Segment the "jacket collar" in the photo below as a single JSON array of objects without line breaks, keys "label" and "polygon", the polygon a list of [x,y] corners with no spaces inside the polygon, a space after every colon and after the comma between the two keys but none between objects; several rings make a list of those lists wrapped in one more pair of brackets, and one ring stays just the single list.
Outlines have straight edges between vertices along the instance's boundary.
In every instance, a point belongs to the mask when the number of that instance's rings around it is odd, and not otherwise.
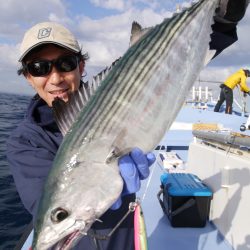
[{"label": "jacket collar", "polygon": [[32,123],[34,123],[41,127],[43,127],[49,129],[58,130],[58,128],[56,124],[53,116],[53,112],[52,108],[47,105],[47,103],[36,94],[31,100],[30,105],[29,103],[28,109],[26,115],[26,119],[27,119]]}]

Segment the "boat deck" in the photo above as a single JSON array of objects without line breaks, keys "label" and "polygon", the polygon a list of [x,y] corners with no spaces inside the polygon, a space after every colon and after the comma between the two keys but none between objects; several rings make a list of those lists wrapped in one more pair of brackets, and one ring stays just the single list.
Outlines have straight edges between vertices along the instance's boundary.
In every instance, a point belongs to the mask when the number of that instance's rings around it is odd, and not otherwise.
[{"label": "boat deck", "polygon": [[[148,238],[148,244],[149,250],[166,250],[164,249],[173,250],[209,250],[213,249],[220,250],[232,250],[233,248],[226,239],[225,239],[212,222],[208,221],[204,228],[175,228],[171,226],[167,217],[163,212],[158,200],[157,194],[160,189],[160,177],[166,170],[156,162],[151,168],[151,175],[149,179],[144,181],[140,191],[137,196],[140,197],[144,215]],[[192,131],[192,123],[202,122],[205,123],[214,123],[223,122],[224,127],[232,128],[236,132],[240,132],[239,128],[242,123],[246,121],[246,117],[217,113],[195,109],[189,106],[190,107],[184,107],[180,112],[175,122],[162,140],[161,145],[167,146],[167,151],[174,151],[185,163],[187,160],[189,143],[193,140]],[[236,248],[239,249],[246,249],[244,245],[243,248]],[[157,154],[161,151],[154,151]],[[249,134],[249,130],[244,133]]]}]

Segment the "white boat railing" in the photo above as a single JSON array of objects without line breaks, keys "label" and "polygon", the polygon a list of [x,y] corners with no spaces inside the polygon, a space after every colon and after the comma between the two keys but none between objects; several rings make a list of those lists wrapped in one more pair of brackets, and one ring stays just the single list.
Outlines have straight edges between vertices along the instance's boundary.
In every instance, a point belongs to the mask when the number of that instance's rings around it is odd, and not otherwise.
[{"label": "white boat railing", "polygon": [[[215,81],[203,80],[199,79],[196,84],[192,87],[188,101],[193,103],[197,106],[203,108],[207,108],[207,104],[208,102],[214,104],[216,103],[219,98],[220,92],[220,90],[219,85],[224,83],[220,81]],[[248,114],[247,107],[247,101],[246,97],[244,97],[243,93],[238,87],[237,89],[238,91],[234,94],[234,98],[233,102],[241,113],[242,116],[246,116],[247,112]]]}]

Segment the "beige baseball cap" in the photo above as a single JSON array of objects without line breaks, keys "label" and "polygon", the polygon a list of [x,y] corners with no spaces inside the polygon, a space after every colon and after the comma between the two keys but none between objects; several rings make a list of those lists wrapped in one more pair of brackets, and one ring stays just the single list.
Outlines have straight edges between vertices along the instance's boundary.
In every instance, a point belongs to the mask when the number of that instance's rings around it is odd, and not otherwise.
[{"label": "beige baseball cap", "polygon": [[43,22],[37,24],[28,30],[25,34],[22,42],[20,48],[20,56],[19,61],[20,63],[23,59],[31,50],[40,45],[48,43],[56,44],[77,53],[81,50],[79,45],[76,39],[72,33],[70,31],[60,24],[53,22]]}]

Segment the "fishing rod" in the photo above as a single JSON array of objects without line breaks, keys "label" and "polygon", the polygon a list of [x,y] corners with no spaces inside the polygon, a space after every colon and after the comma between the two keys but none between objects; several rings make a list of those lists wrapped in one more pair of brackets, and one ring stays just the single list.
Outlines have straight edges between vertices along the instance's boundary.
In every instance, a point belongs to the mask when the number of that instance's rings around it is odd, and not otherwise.
[{"label": "fishing rod", "polygon": [[209,83],[215,83],[218,84],[216,83],[221,84],[225,83],[222,81],[217,81],[205,80],[200,79],[196,80],[196,82],[200,82]]}]

